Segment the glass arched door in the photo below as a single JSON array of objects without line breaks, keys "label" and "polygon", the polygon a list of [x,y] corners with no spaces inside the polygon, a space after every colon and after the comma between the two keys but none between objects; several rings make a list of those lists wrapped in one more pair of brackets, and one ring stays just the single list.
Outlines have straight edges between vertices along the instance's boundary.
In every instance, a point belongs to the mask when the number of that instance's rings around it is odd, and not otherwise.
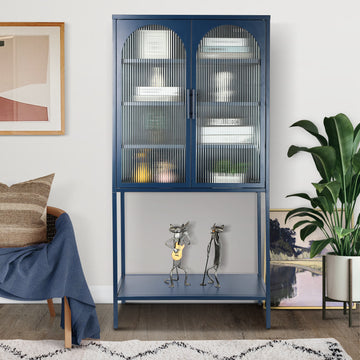
[{"label": "glass arched door", "polygon": [[121,134],[121,183],[126,184],[157,183],[184,183],[186,179],[185,163],[186,153],[186,53],[183,42],[173,30],[161,25],[147,25],[139,28],[128,37],[121,50]]},{"label": "glass arched door", "polygon": [[199,42],[196,53],[196,114],[195,177],[196,184],[247,184],[260,182],[261,124],[261,55],[260,48],[255,38],[246,30],[239,26],[229,24],[213,27]]}]

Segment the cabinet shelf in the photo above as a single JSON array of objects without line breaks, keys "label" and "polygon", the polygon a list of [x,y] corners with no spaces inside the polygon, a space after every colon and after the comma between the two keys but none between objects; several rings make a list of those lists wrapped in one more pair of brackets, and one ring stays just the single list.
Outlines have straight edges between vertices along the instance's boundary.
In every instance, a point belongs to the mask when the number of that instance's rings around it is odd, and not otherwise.
[{"label": "cabinet shelf", "polygon": [[201,106],[207,106],[207,107],[211,106],[215,106],[217,107],[221,106],[242,107],[258,107],[262,104],[259,102],[235,102],[231,101],[227,102],[218,102],[214,101],[208,102],[202,101],[198,101],[198,105]]},{"label": "cabinet shelf", "polygon": [[128,101],[121,104],[124,106],[159,106],[163,107],[163,106],[167,107],[174,106],[184,106],[184,102],[182,101],[137,101]]},{"label": "cabinet shelf", "polygon": [[121,146],[124,149],[184,149],[185,147],[185,145],[170,144],[126,144]]},{"label": "cabinet shelf", "polygon": [[249,65],[253,64],[257,65],[261,64],[261,60],[252,58],[248,59],[241,59],[231,58],[227,59],[221,58],[200,58],[198,60],[200,64],[216,64],[218,65],[222,64],[231,65]]},{"label": "cabinet shelf", "polygon": [[235,143],[237,144],[231,143],[213,144],[209,143],[203,144],[205,143],[199,143],[198,142],[197,147],[204,148],[210,148],[215,149],[213,148],[219,149],[224,148],[243,149],[255,149],[259,148],[257,145],[253,144],[243,144]]},{"label": "cabinet shelf", "polygon": [[137,58],[135,59],[122,59],[122,63],[125,64],[152,64],[156,65],[175,64],[184,64],[186,60],[180,59],[165,58],[159,59],[147,59]]},{"label": "cabinet shelf", "polygon": [[220,284],[220,288],[216,288],[212,283],[205,286],[201,286],[203,274],[190,274],[187,281],[192,285],[188,286],[184,286],[184,274],[180,275],[179,281],[174,281],[174,286],[172,289],[163,281],[169,278],[169,274],[127,274],[119,282],[117,295],[119,300],[210,300],[256,300],[260,301],[266,299],[265,282],[256,274],[218,274]]}]

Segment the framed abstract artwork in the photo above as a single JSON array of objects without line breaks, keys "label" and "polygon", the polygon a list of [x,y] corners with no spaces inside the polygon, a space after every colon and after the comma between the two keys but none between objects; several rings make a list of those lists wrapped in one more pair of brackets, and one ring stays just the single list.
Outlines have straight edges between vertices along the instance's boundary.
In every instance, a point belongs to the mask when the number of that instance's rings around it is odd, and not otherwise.
[{"label": "framed abstract artwork", "polygon": [[32,23],[9,22],[0,24],[0,135],[60,135],[64,133],[64,23]]},{"label": "framed abstract artwork", "polygon": [[[270,261],[271,303],[273,308],[305,308],[320,309],[322,306],[322,255],[330,251],[330,247],[323,250],[322,254],[310,259],[310,253],[311,241],[318,240],[325,238],[322,232],[318,229],[313,233],[303,242],[300,237],[300,229],[293,230],[294,225],[300,219],[289,219],[285,224],[285,218],[290,209],[279,209],[277,210],[270,210]],[[335,303],[327,302],[327,308],[342,308],[342,303]]]}]

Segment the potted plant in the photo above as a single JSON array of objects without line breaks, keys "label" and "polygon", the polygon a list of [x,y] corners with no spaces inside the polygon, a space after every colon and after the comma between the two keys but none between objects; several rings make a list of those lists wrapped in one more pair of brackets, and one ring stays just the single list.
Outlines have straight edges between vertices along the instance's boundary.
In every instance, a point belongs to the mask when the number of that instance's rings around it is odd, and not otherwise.
[{"label": "potted plant", "polygon": [[212,174],[212,183],[245,183],[248,164],[241,162],[234,162],[230,160],[220,160],[215,163],[214,171]]},{"label": "potted plant", "polygon": [[320,181],[312,183],[315,190],[315,196],[311,196],[306,193],[297,193],[288,196],[296,196],[309,201],[310,206],[296,208],[288,213],[286,219],[294,217],[300,218],[298,222],[294,225],[294,229],[301,228],[300,236],[303,241],[308,237],[318,228],[323,232],[324,239],[311,242],[310,258],[320,254],[325,247],[330,246],[333,251],[326,254],[326,273],[327,297],[341,301],[349,301],[348,286],[349,282],[348,275],[348,259],[352,259],[352,283],[353,301],[360,301],[360,214],[353,224],[353,217],[360,192],[360,153],[359,149],[360,137],[360,123],[354,128],[348,117],[342,113],[338,115],[324,118],[324,125],[326,136],[321,135],[316,127],[311,121],[303,120],[294,123],[291,127],[300,127],[316,138],[321,145],[309,148],[291,145],[288,150],[288,158],[300,152],[306,152],[310,154],[320,175]]}]

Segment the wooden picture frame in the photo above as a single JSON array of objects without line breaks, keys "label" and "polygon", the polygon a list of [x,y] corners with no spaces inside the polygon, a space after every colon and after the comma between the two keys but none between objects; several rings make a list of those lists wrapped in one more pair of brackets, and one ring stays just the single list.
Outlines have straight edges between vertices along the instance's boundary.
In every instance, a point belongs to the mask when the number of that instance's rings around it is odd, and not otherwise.
[{"label": "wooden picture frame", "polygon": [[[270,272],[271,294],[271,307],[274,309],[322,309],[322,255],[331,249],[326,249],[319,255],[310,260],[310,252],[311,240],[321,240],[325,237],[318,228],[305,242],[300,239],[300,229],[293,230],[293,226],[299,219],[290,219],[285,223],[285,218],[287,214],[291,209],[270,209]],[[342,309],[342,303],[340,302],[328,302],[326,309]],[[294,253],[290,257],[290,252]]]},{"label": "wooden picture frame", "polygon": [[0,135],[63,135],[65,131],[64,70],[64,22],[0,22],[0,67],[2,75],[0,79]]}]

